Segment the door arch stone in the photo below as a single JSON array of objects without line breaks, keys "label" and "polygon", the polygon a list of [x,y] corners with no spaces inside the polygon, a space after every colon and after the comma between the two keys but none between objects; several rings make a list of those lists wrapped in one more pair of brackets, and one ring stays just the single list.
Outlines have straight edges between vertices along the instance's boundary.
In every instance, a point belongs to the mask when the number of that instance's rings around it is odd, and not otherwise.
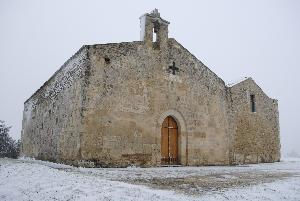
[{"label": "door arch stone", "polygon": [[[170,110],[163,112],[160,116],[157,121],[157,134],[159,134],[160,143],[162,139],[161,140],[162,134],[161,136],[163,122],[167,117],[171,117],[176,122],[177,126],[178,143],[177,150],[178,154],[177,159],[177,164],[186,165],[188,165],[188,136],[186,128],[186,124],[182,114],[175,110]],[[160,156],[158,157],[161,157],[161,142],[160,145]]]}]

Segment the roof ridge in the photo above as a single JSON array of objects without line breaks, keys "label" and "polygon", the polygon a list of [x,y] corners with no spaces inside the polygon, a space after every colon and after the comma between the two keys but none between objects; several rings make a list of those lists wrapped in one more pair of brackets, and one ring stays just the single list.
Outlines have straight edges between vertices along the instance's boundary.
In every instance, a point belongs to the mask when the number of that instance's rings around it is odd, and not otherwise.
[{"label": "roof ridge", "polygon": [[241,78],[240,78],[234,81],[230,82],[227,84],[226,85],[227,87],[231,87],[240,83],[252,77],[243,77]]}]

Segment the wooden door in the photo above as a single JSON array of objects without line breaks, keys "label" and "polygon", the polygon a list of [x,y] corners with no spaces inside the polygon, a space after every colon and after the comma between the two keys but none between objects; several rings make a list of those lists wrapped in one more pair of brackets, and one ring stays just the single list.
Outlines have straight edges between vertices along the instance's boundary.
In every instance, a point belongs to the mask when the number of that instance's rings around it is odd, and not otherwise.
[{"label": "wooden door", "polygon": [[170,116],[169,116],[167,117],[166,117],[162,125],[161,132],[161,163],[164,164],[177,164],[178,162],[178,129],[176,121]]}]

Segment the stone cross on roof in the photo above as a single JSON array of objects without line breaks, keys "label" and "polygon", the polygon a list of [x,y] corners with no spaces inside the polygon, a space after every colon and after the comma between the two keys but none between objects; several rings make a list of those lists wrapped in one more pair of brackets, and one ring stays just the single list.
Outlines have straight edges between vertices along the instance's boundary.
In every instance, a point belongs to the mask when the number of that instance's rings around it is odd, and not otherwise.
[{"label": "stone cross on roof", "polygon": [[152,16],[156,17],[160,17],[160,12],[159,14],[158,9],[155,8],[151,13]]}]

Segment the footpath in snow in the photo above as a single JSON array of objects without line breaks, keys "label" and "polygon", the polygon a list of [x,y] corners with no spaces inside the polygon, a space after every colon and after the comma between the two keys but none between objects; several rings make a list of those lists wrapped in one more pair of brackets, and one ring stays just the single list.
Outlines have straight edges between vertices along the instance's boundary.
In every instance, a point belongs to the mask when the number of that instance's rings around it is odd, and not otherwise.
[{"label": "footpath in snow", "polygon": [[13,201],[24,200],[41,200],[45,201],[52,200],[188,200],[202,200],[206,201],[221,200],[249,200],[254,201],[279,200],[300,201],[300,159],[289,159],[279,163],[238,166],[186,167],[137,168],[78,168],[70,166],[35,160],[25,159],[0,159],[0,200],[9,200]]}]

